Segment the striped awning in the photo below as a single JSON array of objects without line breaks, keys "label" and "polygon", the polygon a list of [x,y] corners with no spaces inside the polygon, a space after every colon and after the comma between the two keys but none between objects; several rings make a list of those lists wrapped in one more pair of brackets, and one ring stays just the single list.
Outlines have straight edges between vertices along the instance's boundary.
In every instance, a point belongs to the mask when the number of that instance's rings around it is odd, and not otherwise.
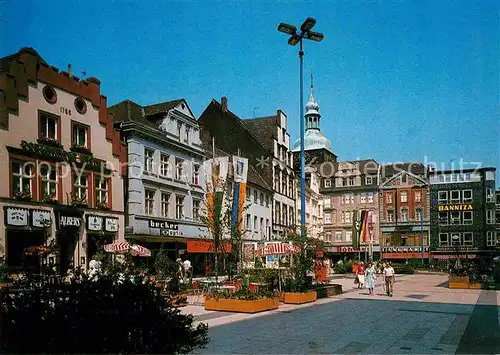
[{"label": "striped awning", "polygon": [[115,242],[117,243],[108,244],[104,246],[104,251],[112,253],[129,253],[134,256],[151,256],[151,251],[144,247],[137,244],[131,244],[127,242]]},{"label": "striped awning", "polygon": [[291,254],[300,253],[300,248],[290,243],[270,243],[256,250],[256,255],[276,255]]}]

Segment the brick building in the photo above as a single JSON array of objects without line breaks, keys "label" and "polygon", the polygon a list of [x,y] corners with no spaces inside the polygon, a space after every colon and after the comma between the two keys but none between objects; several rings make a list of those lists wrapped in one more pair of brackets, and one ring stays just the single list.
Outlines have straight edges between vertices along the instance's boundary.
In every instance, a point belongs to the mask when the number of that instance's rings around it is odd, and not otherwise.
[{"label": "brick building", "polygon": [[379,174],[380,233],[380,244],[383,259],[428,259],[429,255],[429,203],[428,184],[426,176],[426,169],[422,163],[406,163],[397,165],[385,165],[380,167]]}]

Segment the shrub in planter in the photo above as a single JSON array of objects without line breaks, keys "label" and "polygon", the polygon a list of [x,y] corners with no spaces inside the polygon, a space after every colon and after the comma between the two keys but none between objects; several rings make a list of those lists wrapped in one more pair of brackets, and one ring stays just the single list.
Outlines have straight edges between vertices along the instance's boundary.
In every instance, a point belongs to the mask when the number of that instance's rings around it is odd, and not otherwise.
[{"label": "shrub in planter", "polygon": [[247,289],[242,288],[235,292],[230,292],[226,291],[207,294],[205,302],[205,309],[210,310],[239,312],[250,313],[255,313],[279,308],[278,294],[273,292],[265,291],[249,291]]},{"label": "shrub in planter", "polygon": [[[69,354],[96,353],[121,354],[142,353],[159,354],[188,353],[205,346],[208,341],[206,325],[193,326],[193,317],[184,315],[174,309],[161,297],[156,296],[153,287],[148,284],[134,284],[126,280],[121,284],[107,278],[100,278],[96,283],[83,280],[69,285],[61,285],[35,289],[29,292],[12,292],[8,290],[0,293],[0,324],[2,331],[0,337],[0,348],[2,353],[44,353],[49,354],[64,353]],[[27,341],[26,334],[35,334],[40,341]]]},{"label": "shrub in planter", "polygon": [[341,262],[343,263],[339,263],[335,264],[334,269],[335,273],[339,274],[343,274],[352,273],[352,263],[346,262]]},{"label": "shrub in planter", "polygon": [[415,273],[415,269],[411,266],[406,264],[394,264],[392,265],[394,269],[396,274],[413,274]]}]

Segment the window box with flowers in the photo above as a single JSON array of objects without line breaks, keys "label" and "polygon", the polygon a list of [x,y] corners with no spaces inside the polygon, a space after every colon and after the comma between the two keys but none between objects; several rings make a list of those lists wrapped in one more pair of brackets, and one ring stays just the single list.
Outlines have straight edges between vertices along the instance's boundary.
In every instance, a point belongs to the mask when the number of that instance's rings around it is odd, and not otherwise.
[{"label": "window box with flowers", "polygon": [[84,208],[88,207],[88,203],[86,198],[84,197],[80,197],[75,194],[70,194],[71,196],[71,204],[75,207],[84,207]]},{"label": "window box with flowers", "polygon": [[81,145],[74,145],[69,149],[74,153],[78,153],[92,156],[93,155],[89,148],[85,146]]},{"label": "window box with flowers", "polygon": [[19,191],[15,193],[14,194],[14,199],[21,201],[32,201],[33,198],[32,197],[31,192],[27,191]]},{"label": "window box with flowers", "polygon": [[60,201],[53,195],[52,195],[47,194],[43,196],[41,202],[49,204],[53,204],[55,205],[60,204]]},{"label": "window box with flowers", "polygon": [[43,145],[52,147],[57,148],[63,149],[63,145],[58,141],[55,139],[48,137],[42,137],[38,139],[37,140],[38,143]]},{"label": "window box with flowers", "polygon": [[109,205],[105,202],[97,202],[95,208],[99,210],[107,211],[111,209],[110,208]]}]

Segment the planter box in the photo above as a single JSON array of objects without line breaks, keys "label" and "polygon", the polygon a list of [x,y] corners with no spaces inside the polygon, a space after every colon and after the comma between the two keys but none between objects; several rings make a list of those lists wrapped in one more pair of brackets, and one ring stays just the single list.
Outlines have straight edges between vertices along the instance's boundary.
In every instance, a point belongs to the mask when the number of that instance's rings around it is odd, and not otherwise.
[{"label": "planter box", "polygon": [[452,289],[482,289],[481,284],[475,283],[470,283],[469,278],[468,276],[449,276],[449,288]]},{"label": "planter box", "polygon": [[319,299],[321,298],[325,298],[344,293],[343,292],[342,287],[342,285],[338,284],[335,284],[331,285],[327,285],[316,288],[315,290],[317,294],[317,298]]},{"label": "planter box", "polygon": [[267,298],[255,300],[247,300],[227,299],[223,299],[209,298],[205,300],[205,310],[221,311],[225,311],[247,313],[254,313],[276,309],[279,307],[279,302],[278,298]]},{"label": "planter box", "polygon": [[279,302],[284,302],[285,292],[280,292],[278,298],[279,296]]},{"label": "planter box", "polygon": [[317,297],[317,295],[316,291],[310,291],[304,293],[286,292],[284,295],[284,303],[295,304],[299,304],[308,303],[316,301]]}]

